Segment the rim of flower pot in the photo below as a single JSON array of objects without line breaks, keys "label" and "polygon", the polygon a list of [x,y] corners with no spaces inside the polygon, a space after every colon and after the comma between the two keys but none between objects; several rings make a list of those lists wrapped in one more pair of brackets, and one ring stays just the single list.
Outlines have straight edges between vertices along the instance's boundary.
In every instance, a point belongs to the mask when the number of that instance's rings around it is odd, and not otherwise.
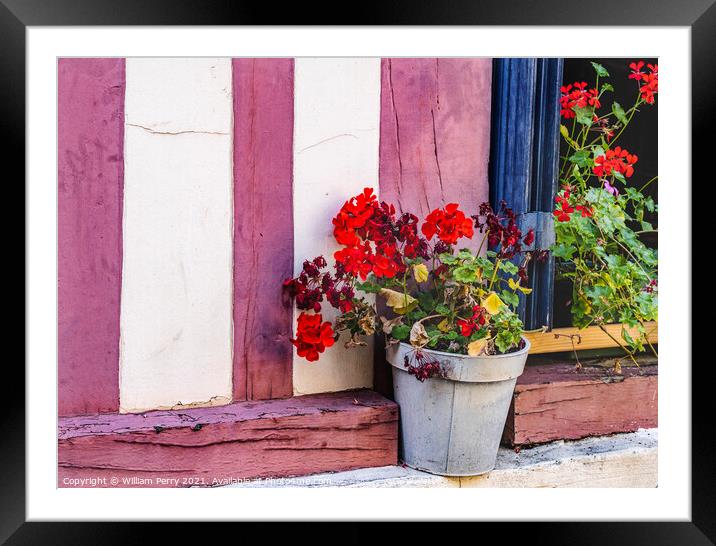
[{"label": "rim of flower pot", "polygon": [[[445,352],[427,348],[423,348],[422,350],[435,354],[451,358],[474,359],[486,358],[495,359],[513,357],[517,356],[529,351],[531,344],[529,340],[525,337],[521,335],[521,339],[526,343],[523,349],[509,353],[493,355],[488,355],[482,354],[474,356],[463,354]],[[413,347],[408,343],[401,341],[399,344],[407,347]]]}]

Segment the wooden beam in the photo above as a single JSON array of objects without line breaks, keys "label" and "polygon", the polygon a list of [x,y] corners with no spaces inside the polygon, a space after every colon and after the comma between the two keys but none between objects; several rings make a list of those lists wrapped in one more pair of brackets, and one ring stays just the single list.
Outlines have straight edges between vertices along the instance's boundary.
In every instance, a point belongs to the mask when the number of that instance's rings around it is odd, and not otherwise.
[{"label": "wooden beam", "polygon": [[[581,350],[605,348],[617,348],[617,344],[603,331],[597,326],[590,326],[583,329],[574,327],[566,328],[556,328],[546,332],[530,333],[526,335],[531,344],[530,354],[535,354],[573,351],[573,346],[570,336],[577,335],[581,337],[574,339],[574,348]],[[647,322],[645,325],[650,343],[654,344],[658,343],[658,322]],[[612,336],[622,342],[621,332],[622,324],[609,324],[604,327]],[[638,334],[636,328],[627,328],[628,332],[635,338]]]},{"label": "wooden beam", "polygon": [[122,229],[124,177],[125,60],[120,58],[67,58],[58,60],[58,270],[58,409],[60,415],[76,415],[85,413],[118,411],[119,403],[120,296],[122,283],[123,241]]},{"label": "wooden beam", "polygon": [[242,402],[219,407],[192,408],[180,411],[154,411],[141,414],[100,414],[88,416],[60,418],[58,428],[58,487],[89,487],[91,482],[82,480],[95,479],[95,487],[169,487],[222,485],[241,480],[260,478],[276,478],[397,464],[398,406],[369,389],[255,402]]},{"label": "wooden beam", "polygon": [[293,161],[294,59],[232,59],[234,129],[233,152],[234,196],[234,270],[233,315],[234,337],[233,372],[233,401],[284,398],[293,395],[293,347],[290,343],[293,319],[293,305],[280,288],[282,282],[293,275],[294,228],[293,223]]},{"label": "wooden beam", "polygon": [[536,444],[557,440],[571,440],[593,436],[635,431],[641,428],[653,428],[657,426],[657,398],[658,366],[624,367],[621,375],[615,375],[609,368],[584,366],[581,371],[576,371],[574,363],[556,363],[550,364],[528,365],[516,384],[514,397],[508,416],[502,442],[512,446]]}]

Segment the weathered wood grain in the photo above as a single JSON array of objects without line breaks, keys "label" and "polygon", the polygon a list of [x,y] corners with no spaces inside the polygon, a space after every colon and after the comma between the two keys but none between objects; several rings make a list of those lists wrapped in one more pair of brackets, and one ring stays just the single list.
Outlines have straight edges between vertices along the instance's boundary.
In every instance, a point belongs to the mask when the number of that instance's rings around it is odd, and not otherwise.
[{"label": "weathered wood grain", "polygon": [[[188,409],[183,411],[159,411],[142,414],[111,414],[59,419],[59,487],[72,486],[66,481],[84,477],[118,478],[120,483],[106,486],[165,486],[212,485],[250,478],[280,477],[397,464],[397,441],[398,409],[396,405],[372,391],[360,390],[258,402],[244,402],[218,407]],[[124,484],[122,480],[132,478],[152,479],[154,483]],[[156,483],[157,478],[178,478],[179,484]]]},{"label": "weathered wood grain", "polygon": [[[573,345],[570,336],[577,335],[582,339],[578,344],[578,338],[574,339],[574,347],[578,350],[582,350],[602,348],[618,348],[617,344],[598,326],[590,326],[583,329],[574,327],[566,328],[556,328],[544,333],[540,332],[525,334],[531,343],[530,354],[573,351]],[[649,342],[653,344],[658,344],[658,322],[647,322],[645,325]],[[622,324],[610,324],[605,326],[609,334],[623,343],[621,335]],[[635,338],[638,334],[636,328],[627,328],[628,332]]]},{"label": "weathered wood grain", "polygon": [[60,416],[115,411],[119,408],[119,379],[120,298],[122,267],[122,237],[125,67],[124,59],[76,59],[58,60],[58,407]]},{"label": "weathered wood grain", "polygon": [[652,428],[657,426],[658,398],[658,366],[623,367],[620,376],[601,367],[584,367],[578,373],[573,363],[528,365],[518,381],[503,435],[503,443],[514,446],[542,443],[562,439],[575,439],[621,432],[630,432],[642,428]]},{"label": "weathered wood grain", "polygon": [[233,59],[234,159],[234,363],[233,385],[234,400],[251,400],[287,397],[293,395],[292,376],[292,345],[288,342],[292,325],[292,306],[281,290],[281,282],[293,274],[293,202],[292,183],[293,171],[294,63],[293,59]]},{"label": "weathered wood grain", "polygon": [[489,199],[488,180],[488,166],[490,138],[491,80],[492,68],[491,59],[428,59],[382,58],[380,141],[380,198],[393,203],[399,211],[411,212],[423,218],[433,209],[451,202],[459,202],[464,210],[475,213],[479,204]]}]

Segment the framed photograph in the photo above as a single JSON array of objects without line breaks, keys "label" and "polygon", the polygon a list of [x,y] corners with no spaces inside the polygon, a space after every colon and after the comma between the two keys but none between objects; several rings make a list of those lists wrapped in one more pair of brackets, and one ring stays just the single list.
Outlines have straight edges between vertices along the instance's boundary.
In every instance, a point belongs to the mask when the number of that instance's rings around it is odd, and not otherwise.
[{"label": "framed photograph", "polygon": [[111,544],[138,540],[132,528],[99,521],[533,521],[531,535],[558,543],[710,544],[714,541],[713,493],[703,367],[691,367],[691,203],[693,168],[708,157],[704,133],[712,100],[716,10],[710,1],[679,3],[609,2],[586,17],[583,6],[522,2],[439,5],[398,2],[357,10],[354,20],[317,22],[296,6],[277,16],[244,4],[194,3],[26,2],[2,0],[5,123],[11,138],[7,158],[25,157],[27,210],[26,371],[12,379],[4,420],[7,479],[0,537],[12,544],[53,542],[92,543],[101,532]]}]

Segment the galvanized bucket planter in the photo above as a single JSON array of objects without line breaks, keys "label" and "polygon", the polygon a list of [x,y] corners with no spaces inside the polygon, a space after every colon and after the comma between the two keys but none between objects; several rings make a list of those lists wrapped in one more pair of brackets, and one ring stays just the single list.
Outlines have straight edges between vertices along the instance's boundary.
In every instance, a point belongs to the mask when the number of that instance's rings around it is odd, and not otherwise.
[{"label": "galvanized bucket planter", "polygon": [[518,352],[502,355],[473,357],[428,350],[423,351],[440,362],[445,378],[434,377],[421,382],[407,372],[404,358],[414,349],[404,342],[389,347],[386,352],[387,360],[392,366],[395,400],[400,407],[400,424],[401,458],[408,466],[436,474],[450,476],[471,476],[486,473],[494,468],[498,449],[517,378],[522,374],[530,346],[529,341],[525,339],[525,347]]}]

